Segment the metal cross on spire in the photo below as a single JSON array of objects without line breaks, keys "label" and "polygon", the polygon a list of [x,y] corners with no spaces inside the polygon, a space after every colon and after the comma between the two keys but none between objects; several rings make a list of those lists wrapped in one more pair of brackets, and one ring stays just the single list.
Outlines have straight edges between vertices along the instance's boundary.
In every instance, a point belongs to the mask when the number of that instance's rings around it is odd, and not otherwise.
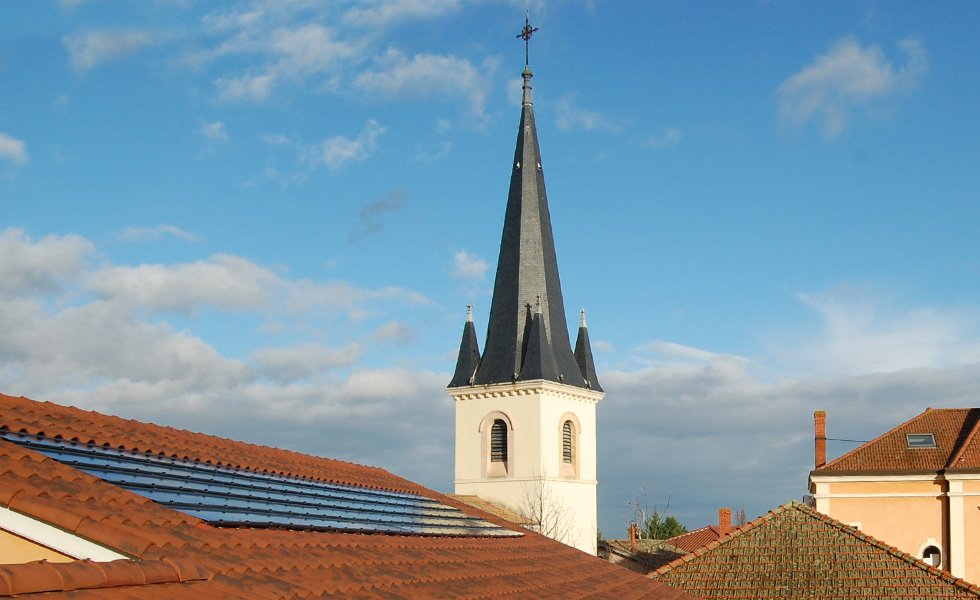
[{"label": "metal cross on spire", "polygon": [[538,31],[537,27],[532,28],[529,23],[529,10],[526,10],[525,26],[521,32],[516,37],[525,40],[525,62],[526,66],[529,66],[529,42],[534,32]]}]

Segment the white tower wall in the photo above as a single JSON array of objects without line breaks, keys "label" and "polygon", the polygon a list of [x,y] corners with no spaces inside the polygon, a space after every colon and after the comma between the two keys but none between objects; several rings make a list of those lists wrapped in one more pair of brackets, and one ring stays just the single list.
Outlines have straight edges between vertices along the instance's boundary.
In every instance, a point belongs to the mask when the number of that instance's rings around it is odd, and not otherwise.
[{"label": "white tower wall", "polygon": [[[597,537],[596,406],[603,393],[542,380],[532,381],[448,389],[456,405],[456,445],[455,490],[457,494],[475,495],[504,505],[536,522],[542,532],[591,554],[595,554]],[[508,459],[505,470],[500,463],[491,464],[489,449],[489,428],[497,417],[508,423]],[[574,426],[572,466],[562,463],[562,425],[570,419]]]}]

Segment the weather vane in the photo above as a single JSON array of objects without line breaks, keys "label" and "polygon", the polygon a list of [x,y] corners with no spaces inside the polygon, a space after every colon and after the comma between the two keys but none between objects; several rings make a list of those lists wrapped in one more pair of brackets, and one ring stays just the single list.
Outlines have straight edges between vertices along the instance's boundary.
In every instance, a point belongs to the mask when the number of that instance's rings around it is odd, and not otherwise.
[{"label": "weather vane", "polygon": [[529,42],[534,32],[538,31],[537,27],[532,28],[529,23],[529,8],[526,12],[525,25],[522,31],[516,37],[524,40],[525,44],[525,62],[526,66],[529,66]]}]

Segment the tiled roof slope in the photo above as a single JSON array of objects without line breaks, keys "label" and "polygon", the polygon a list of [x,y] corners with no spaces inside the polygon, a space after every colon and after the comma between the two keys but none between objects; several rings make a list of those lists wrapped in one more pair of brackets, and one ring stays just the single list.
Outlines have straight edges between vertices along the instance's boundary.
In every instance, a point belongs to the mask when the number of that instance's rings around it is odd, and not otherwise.
[{"label": "tiled roof slope", "polygon": [[620,557],[635,561],[648,567],[647,572],[658,568],[671,562],[689,552],[679,548],[665,541],[644,539],[636,540],[636,548],[634,552],[631,540],[604,540],[600,547]]},{"label": "tiled roof slope", "polygon": [[[15,444],[0,439],[0,505],[123,553],[132,558],[104,564],[83,560],[55,565],[43,562],[0,566],[0,596],[49,592],[43,596],[84,599],[249,598],[365,598],[586,597],[691,598],[687,594],[629,572],[534,533],[504,538],[436,537],[267,529],[214,527]],[[416,492],[514,530],[507,522],[381,470],[218,438],[0,394],[0,428],[142,450],[375,488]]]},{"label": "tiled roof slope", "polygon": [[720,538],[722,535],[718,526],[714,525],[709,525],[668,539],[666,542],[687,552],[690,552]]},{"label": "tiled roof slope", "polygon": [[[896,471],[939,471],[945,469],[980,469],[980,436],[976,433],[980,425],[980,408],[960,408],[956,409],[929,409],[888,432],[815,470],[813,474],[830,474],[848,472]],[[923,434],[934,433],[937,448],[909,448],[905,434]]]},{"label": "tiled roof slope", "polygon": [[777,508],[766,515],[653,572],[650,577],[704,598],[750,598],[763,600],[771,598],[898,599],[955,599],[980,597],[980,589],[804,505],[795,502]]}]

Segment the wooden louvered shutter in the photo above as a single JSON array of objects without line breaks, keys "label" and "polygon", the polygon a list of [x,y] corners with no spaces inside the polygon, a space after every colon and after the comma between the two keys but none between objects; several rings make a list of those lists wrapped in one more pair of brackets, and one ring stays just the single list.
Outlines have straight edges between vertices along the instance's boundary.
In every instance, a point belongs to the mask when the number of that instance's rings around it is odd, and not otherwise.
[{"label": "wooden louvered shutter", "polygon": [[563,462],[569,464],[573,463],[573,426],[571,421],[565,421],[563,425],[562,436],[562,454]]},{"label": "wooden louvered shutter", "polygon": [[508,458],[507,445],[507,428],[506,423],[502,420],[498,419],[493,422],[491,429],[491,462],[506,462]]}]

